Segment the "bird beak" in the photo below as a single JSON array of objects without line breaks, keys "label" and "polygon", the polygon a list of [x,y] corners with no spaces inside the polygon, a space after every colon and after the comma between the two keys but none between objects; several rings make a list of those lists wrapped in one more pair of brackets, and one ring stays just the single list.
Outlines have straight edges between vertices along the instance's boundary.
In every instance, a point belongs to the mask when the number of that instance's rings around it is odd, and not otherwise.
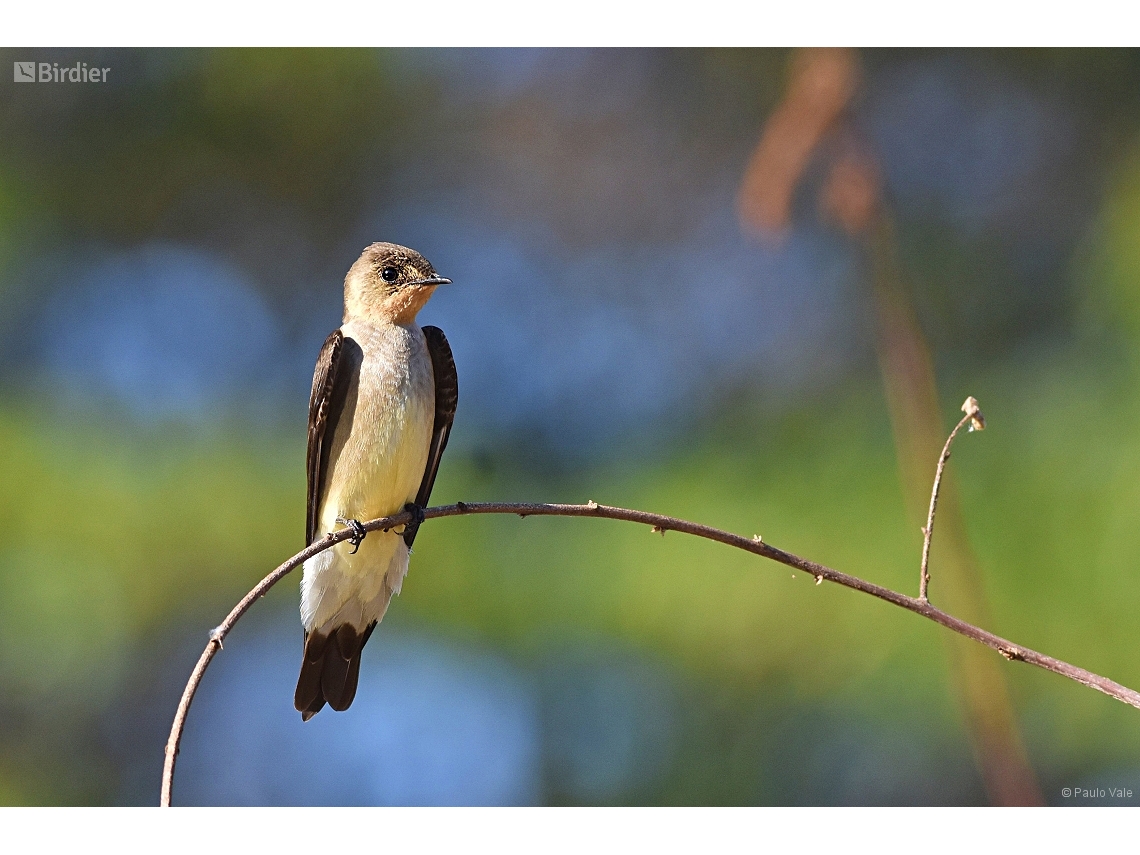
[{"label": "bird beak", "polygon": [[413,281],[407,284],[411,286],[433,286],[447,284],[452,284],[452,280],[439,276],[435,276],[419,280]]}]

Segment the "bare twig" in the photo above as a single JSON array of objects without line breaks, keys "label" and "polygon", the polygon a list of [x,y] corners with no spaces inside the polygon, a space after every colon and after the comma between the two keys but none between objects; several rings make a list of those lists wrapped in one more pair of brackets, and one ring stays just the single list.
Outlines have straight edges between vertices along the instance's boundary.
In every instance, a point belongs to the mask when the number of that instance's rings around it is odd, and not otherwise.
[{"label": "bare twig", "polygon": [[961,408],[965,415],[951,432],[944,446],[936,468],[936,473],[933,484],[928,516],[926,525],[922,530],[924,537],[920,571],[919,601],[928,602],[929,566],[929,557],[937,503],[944,470],[950,456],[952,443],[963,426],[970,422],[970,431],[981,430],[985,428],[985,420],[979,408],[977,400],[971,396],[967,398]]},{"label": "bare twig", "polygon": [[[1008,660],[1023,661],[1071,679],[1140,709],[1140,693],[1099,675],[1019,645],[943,612],[921,599],[911,597],[786,552],[754,538],[747,538],[708,526],[650,512],[606,506],[592,501],[586,504],[462,503],[425,509],[424,519],[475,514],[514,514],[520,516],[562,516],[603,518],[644,524],[660,532],[675,531],[723,543],[809,573],[819,582],[825,580],[881,599],[933,621],[957,633],[995,650]],[[180,701],[167,744],[161,791],[161,806],[170,806],[175,763],[189,706],[208,665],[239,618],[278,581],[309,558],[352,536],[352,529],[342,529],[313,544],[278,567],[245,596],[220,625],[211,632],[209,641],[191,675]],[[387,530],[411,522],[411,514],[405,511],[390,517],[364,522],[365,531]]]}]

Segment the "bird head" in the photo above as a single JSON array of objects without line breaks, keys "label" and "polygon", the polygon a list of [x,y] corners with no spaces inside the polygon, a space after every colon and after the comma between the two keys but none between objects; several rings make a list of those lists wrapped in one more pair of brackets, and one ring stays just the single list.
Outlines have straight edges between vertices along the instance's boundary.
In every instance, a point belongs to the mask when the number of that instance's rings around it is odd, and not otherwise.
[{"label": "bird head", "polygon": [[367,247],[350,269],[345,280],[345,320],[355,317],[376,321],[383,320],[400,324],[413,323],[417,313],[426,303],[438,285],[448,284],[452,281],[439,276],[427,259],[413,249],[390,243],[377,242]]}]

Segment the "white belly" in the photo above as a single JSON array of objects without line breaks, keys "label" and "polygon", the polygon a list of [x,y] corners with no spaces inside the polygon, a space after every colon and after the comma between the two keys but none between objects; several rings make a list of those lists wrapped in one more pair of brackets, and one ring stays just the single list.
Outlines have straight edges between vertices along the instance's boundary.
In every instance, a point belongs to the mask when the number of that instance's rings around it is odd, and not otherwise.
[{"label": "white belly", "polygon": [[[357,373],[331,441],[325,494],[318,510],[318,535],[341,527],[336,518],[366,520],[395,514],[415,498],[425,471],[433,424],[435,391],[432,367],[422,332],[416,327],[387,326],[379,328],[351,320],[341,328],[346,337],[359,345],[360,366],[347,366]],[[302,584],[302,619],[307,630],[350,623],[360,630],[382,616],[393,593],[398,593],[407,567],[408,549],[397,532],[369,533],[354,555],[351,544],[342,543],[306,562]]]},{"label": "white belly", "polygon": [[326,493],[318,515],[319,523],[326,531],[335,527],[335,518],[371,519],[400,511],[406,503],[414,499],[424,475],[434,418],[434,378],[424,339],[419,329],[393,326],[378,330],[353,321],[342,327],[347,338],[355,340],[363,352],[355,390],[351,390],[331,445]]}]

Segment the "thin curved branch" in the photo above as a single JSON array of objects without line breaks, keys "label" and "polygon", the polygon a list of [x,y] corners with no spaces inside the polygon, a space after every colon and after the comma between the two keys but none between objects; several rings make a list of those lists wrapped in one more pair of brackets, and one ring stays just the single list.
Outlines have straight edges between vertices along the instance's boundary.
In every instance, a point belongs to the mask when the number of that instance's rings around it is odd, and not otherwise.
[{"label": "thin curved branch", "polygon": [[960,409],[966,414],[953,429],[945,443],[936,468],[926,526],[922,528],[924,539],[920,569],[919,601],[928,602],[929,568],[929,559],[937,505],[942,477],[951,453],[951,447],[957,435],[966,424],[970,422],[970,431],[983,430],[985,426],[985,419],[979,408],[977,400],[970,395]]},{"label": "thin curved branch", "polygon": [[[921,599],[908,596],[789,553],[763,542],[757,537],[751,539],[708,526],[654,513],[601,505],[592,501],[586,504],[462,503],[425,509],[424,519],[476,514],[516,514],[520,516],[561,516],[602,518],[645,524],[660,532],[675,531],[719,542],[812,574],[818,583],[828,581],[881,599],[933,621],[953,631],[995,650],[1007,659],[1022,661],[1066,677],[1140,709],[1140,693],[1094,673],[1022,646],[947,614]],[[278,581],[309,558],[352,536],[352,529],[346,528],[329,534],[282,564],[255,586],[210,634],[210,639],[191,675],[178,706],[166,748],[161,793],[161,806],[170,806],[175,765],[188,710],[206,669],[227,635],[244,613]],[[363,523],[366,531],[388,530],[411,522],[411,514],[405,511],[392,516]]]},{"label": "thin curved branch", "polygon": [[[206,669],[217,651],[222,649],[224,639],[249,608],[282,578],[309,558],[342,541],[349,539],[353,534],[353,529],[347,528],[328,534],[282,564],[264,578],[234,607],[221,624],[210,631],[207,645],[195,666],[179,702],[166,748],[160,802],[161,806],[170,806],[172,791],[175,759],[178,754],[186,717],[191,703]],[[369,530],[374,530],[379,526],[368,526]],[[411,516],[404,511],[400,516]]]}]

